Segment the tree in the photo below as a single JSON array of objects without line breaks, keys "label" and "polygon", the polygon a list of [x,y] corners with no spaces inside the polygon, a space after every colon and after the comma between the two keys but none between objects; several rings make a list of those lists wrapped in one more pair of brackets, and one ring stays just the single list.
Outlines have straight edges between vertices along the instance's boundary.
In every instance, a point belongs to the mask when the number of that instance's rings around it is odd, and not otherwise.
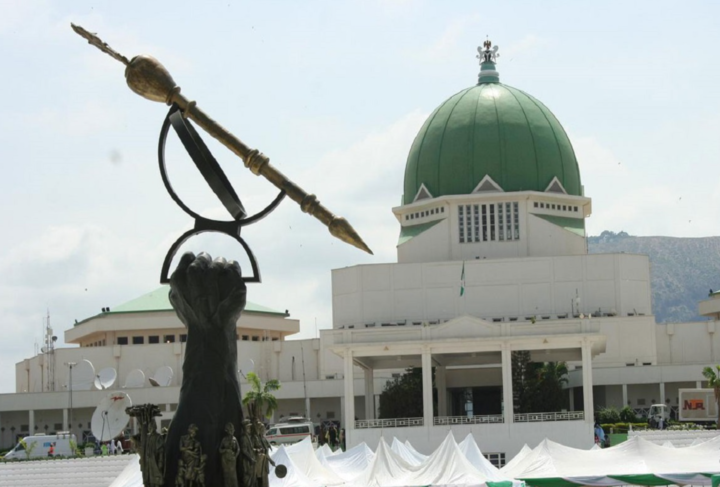
[{"label": "tree", "polygon": [[253,372],[247,373],[247,379],[253,390],[248,391],[242,400],[242,404],[246,406],[251,417],[254,417],[261,420],[263,417],[270,418],[278,406],[277,400],[272,392],[279,390],[281,386],[279,381],[274,379],[267,381],[264,385],[258,376]]},{"label": "tree", "polygon": [[23,448],[25,454],[27,459],[29,460],[38,443],[37,440],[34,441],[29,444],[23,439],[20,439],[19,442]]},{"label": "tree", "polygon": [[707,383],[708,387],[713,389],[716,403],[718,411],[718,416],[716,420],[716,424],[719,429],[720,427],[720,365],[715,365],[716,371],[710,366],[706,366],[703,370],[702,375],[707,379]]},{"label": "tree", "polygon": [[[410,367],[400,377],[396,377],[391,380],[387,381],[384,389],[380,396],[379,413],[379,419],[386,419],[418,417],[423,417],[423,403],[422,368]],[[437,402],[435,391],[433,391],[434,408]],[[433,385],[434,383],[434,367],[433,369]]]},{"label": "tree", "polygon": [[567,376],[568,370],[565,362],[532,362],[530,351],[513,351],[512,356],[512,374],[513,396],[515,412],[522,413],[545,412],[555,412],[567,408],[567,399],[564,387],[568,381]]},{"label": "tree", "polygon": [[568,382],[567,376],[568,372],[567,366],[565,362],[544,362],[537,370],[537,393],[535,396],[534,412],[556,412],[567,408],[567,395],[564,387]]},{"label": "tree", "polygon": [[513,396],[514,412],[519,413],[525,413],[534,412],[535,398],[538,392],[537,370],[540,364],[532,362],[530,351],[513,351],[511,355],[512,382]]}]

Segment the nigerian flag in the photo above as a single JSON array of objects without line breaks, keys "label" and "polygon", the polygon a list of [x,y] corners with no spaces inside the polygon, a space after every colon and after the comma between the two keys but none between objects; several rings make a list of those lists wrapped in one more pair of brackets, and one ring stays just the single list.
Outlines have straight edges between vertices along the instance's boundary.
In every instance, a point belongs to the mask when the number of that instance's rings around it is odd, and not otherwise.
[{"label": "nigerian flag", "polygon": [[462,271],[461,270],[460,284],[460,294],[461,298],[464,294],[465,290],[465,264],[463,260]]}]

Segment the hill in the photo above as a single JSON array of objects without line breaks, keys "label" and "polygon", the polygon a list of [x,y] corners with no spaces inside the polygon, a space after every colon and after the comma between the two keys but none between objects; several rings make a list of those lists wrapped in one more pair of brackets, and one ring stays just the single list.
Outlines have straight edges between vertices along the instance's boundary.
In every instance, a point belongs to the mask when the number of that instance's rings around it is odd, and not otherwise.
[{"label": "hill", "polygon": [[710,289],[716,290],[720,289],[720,237],[692,238],[658,237],[643,237],[631,236],[624,232],[617,233],[605,231],[599,236],[588,238],[588,249],[590,253],[635,253],[648,255],[651,263],[652,308],[658,322],[680,322],[705,320],[697,312],[699,301],[707,298]]}]

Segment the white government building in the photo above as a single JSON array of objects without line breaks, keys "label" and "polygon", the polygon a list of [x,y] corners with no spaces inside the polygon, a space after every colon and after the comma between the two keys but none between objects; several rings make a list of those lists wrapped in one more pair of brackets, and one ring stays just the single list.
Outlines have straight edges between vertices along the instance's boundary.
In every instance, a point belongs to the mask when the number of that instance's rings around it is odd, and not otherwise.
[{"label": "white government building", "polygon": [[[481,71],[477,84],[450,97],[431,114],[412,143],[406,165],[402,205],[392,209],[400,225],[396,263],[356,266],[332,270],[333,328],[321,331],[318,339],[286,340],[299,331],[300,323],[283,313],[249,303],[237,326],[237,347],[241,364],[251,358],[261,379],[282,381],[275,421],[291,415],[308,415],[314,421],[337,420],[345,427],[349,446],[365,441],[374,447],[380,436],[407,440],[421,450],[433,451],[452,427],[459,439],[471,431],[481,449],[497,463],[513,457],[525,443],[533,446],[546,437],[577,448],[592,445],[593,409],[606,406],[645,408],[656,402],[678,407],[678,388],[701,387],[703,366],[720,361],[720,338],[716,332],[720,298],[700,302],[700,313],[712,321],[657,325],[651,311],[650,265],[646,255],[618,254],[588,255],[584,220],[592,213],[591,199],[585,196],[572,144],[558,120],[541,102],[522,91],[500,83],[491,46],[481,51]],[[94,375],[107,368],[115,369],[117,378],[110,390],[124,388],[135,404],[157,403],[163,411],[162,422],[171,420],[179,396],[186,332],[169,304],[167,286],[82,321],[65,332],[65,342],[77,347],[53,348],[16,364],[16,393],[0,395],[0,448],[10,448],[17,436],[70,429],[79,436],[88,430],[93,409],[107,393],[92,385]],[[530,350],[535,361],[567,361],[569,366],[568,411],[513,415],[511,351]],[[423,367],[423,417],[378,420],[378,398],[388,380],[408,366]],[[68,363],[77,364],[70,408]],[[473,397],[472,418],[465,411],[465,396]],[[437,408],[433,408],[432,367],[435,371]]]}]

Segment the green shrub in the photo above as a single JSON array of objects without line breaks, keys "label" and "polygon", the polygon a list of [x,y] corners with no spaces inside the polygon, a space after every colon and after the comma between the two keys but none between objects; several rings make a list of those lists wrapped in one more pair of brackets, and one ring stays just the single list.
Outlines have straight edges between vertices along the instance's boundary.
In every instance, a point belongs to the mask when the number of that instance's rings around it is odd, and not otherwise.
[{"label": "green shrub", "polygon": [[624,406],[620,411],[619,414],[621,422],[630,423],[635,423],[639,421],[633,409],[628,406]]},{"label": "green shrub", "polygon": [[631,423],[621,422],[616,423],[602,423],[601,425],[606,434],[611,432],[617,434],[626,434],[629,430],[631,424],[633,429],[634,430],[644,430],[648,428],[648,424],[643,422]]},{"label": "green shrub", "polygon": [[619,423],[621,420],[619,412],[616,408],[611,406],[612,407],[605,407],[599,410],[598,415],[599,421],[601,424],[606,423]]}]

